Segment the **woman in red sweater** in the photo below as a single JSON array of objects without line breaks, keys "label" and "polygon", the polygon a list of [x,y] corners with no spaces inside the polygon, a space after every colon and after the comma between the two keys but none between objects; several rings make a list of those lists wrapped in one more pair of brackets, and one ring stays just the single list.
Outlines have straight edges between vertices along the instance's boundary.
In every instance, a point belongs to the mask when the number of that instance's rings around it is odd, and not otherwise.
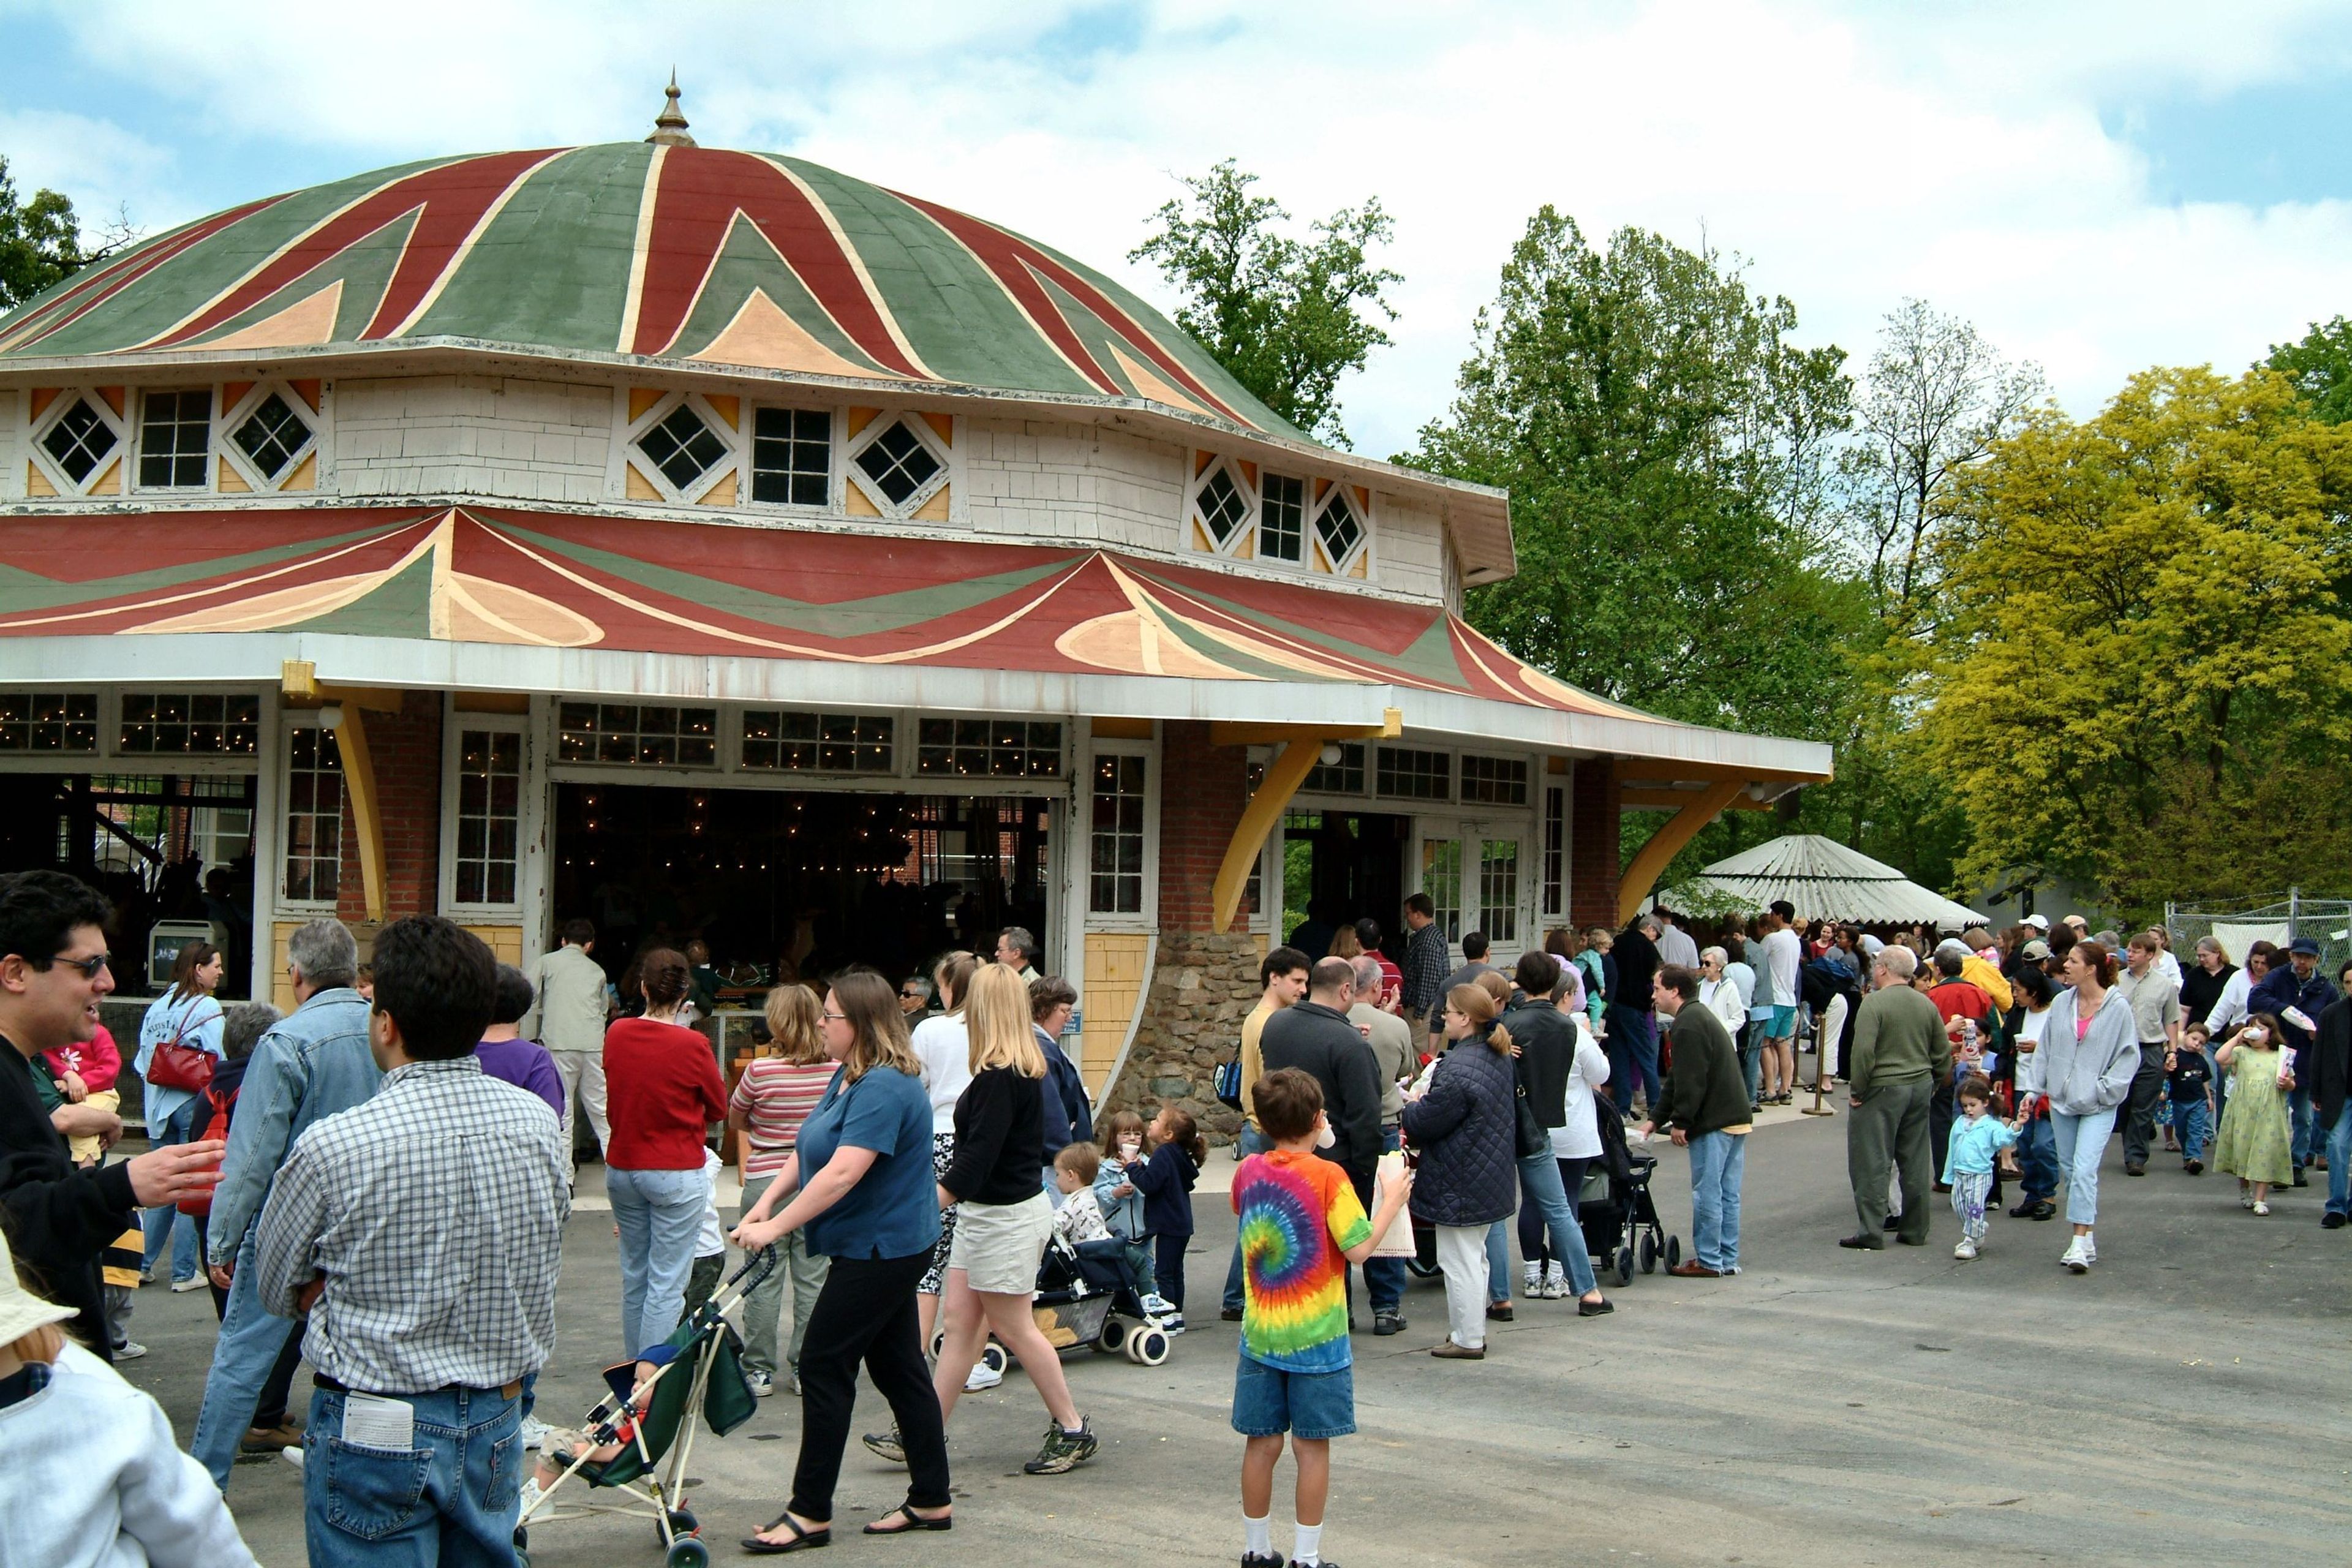
[{"label": "woman in red sweater", "polygon": [[620,1237],[625,1353],[633,1357],[667,1339],[680,1319],[684,1292],[710,1188],[704,1158],[709,1124],[726,1120],[726,1095],[709,1039],[675,1021],[688,1001],[689,968],[682,953],[656,948],[642,955],[639,965],[646,1008],[644,1016],[620,1019],[608,1027],[603,1056],[611,1112],[611,1135],[606,1148],[607,1192]]}]

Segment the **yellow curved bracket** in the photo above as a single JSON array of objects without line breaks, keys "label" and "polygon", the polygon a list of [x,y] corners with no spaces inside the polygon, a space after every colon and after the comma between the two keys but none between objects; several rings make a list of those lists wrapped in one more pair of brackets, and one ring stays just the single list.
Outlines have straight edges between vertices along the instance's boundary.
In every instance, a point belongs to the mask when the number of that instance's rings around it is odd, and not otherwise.
[{"label": "yellow curved bracket", "polygon": [[1270,762],[1255,793],[1252,795],[1225,852],[1213,887],[1213,929],[1219,933],[1230,929],[1252,868],[1269,834],[1318,759],[1324,738],[1313,736],[1289,740]]},{"label": "yellow curved bracket", "polygon": [[377,789],[366,732],[358,704],[346,704],[335,732],[347,796],[351,805],[362,875],[365,919],[373,923],[384,921],[386,906],[383,834]]},{"label": "yellow curved bracket", "polygon": [[1746,778],[1725,778],[1710,784],[1645,842],[1623,874],[1619,892],[1617,920],[1621,925],[1631,921],[1653,891],[1656,881],[1677,853],[1707,824],[1722,812],[1748,786]]}]

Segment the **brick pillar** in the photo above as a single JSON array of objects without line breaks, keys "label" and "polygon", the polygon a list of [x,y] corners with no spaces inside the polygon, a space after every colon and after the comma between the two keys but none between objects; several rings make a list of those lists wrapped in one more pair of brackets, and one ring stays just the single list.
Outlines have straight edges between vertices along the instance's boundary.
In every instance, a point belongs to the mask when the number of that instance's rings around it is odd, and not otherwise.
[{"label": "brick pillar", "polygon": [[1215,1101],[1213,1071],[1238,1048],[1241,1021],[1259,997],[1257,939],[1246,930],[1250,908],[1244,900],[1230,930],[1213,932],[1213,884],[1248,799],[1245,749],[1212,746],[1206,722],[1169,721],[1161,724],[1159,948],[1141,1021],[1124,1068],[1105,1097],[1104,1109],[1134,1109],[1150,1118],[1165,1103],[1181,1107],[1214,1140],[1229,1139],[1239,1131],[1240,1116]]},{"label": "brick pillar", "polygon": [[1600,926],[1613,930],[1617,925],[1616,903],[1622,880],[1620,826],[1620,789],[1614,773],[1614,758],[1583,758],[1574,763],[1570,794],[1570,918],[1580,929]]},{"label": "brick pillar", "polygon": [[[443,700],[440,693],[411,691],[398,714],[371,711],[362,714],[383,818],[385,867],[385,918],[389,920],[437,910]],[[358,836],[346,796],[337,918],[354,924],[365,921],[364,888],[358,858]]]}]

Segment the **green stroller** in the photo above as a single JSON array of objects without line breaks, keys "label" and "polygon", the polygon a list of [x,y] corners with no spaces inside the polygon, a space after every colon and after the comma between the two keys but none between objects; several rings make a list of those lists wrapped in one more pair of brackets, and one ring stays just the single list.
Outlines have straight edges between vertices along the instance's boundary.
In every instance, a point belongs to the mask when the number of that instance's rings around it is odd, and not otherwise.
[{"label": "green stroller", "polygon": [[[641,1385],[635,1382],[635,1360],[605,1370],[610,1393],[587,1415],[581,1430],[596,1450],[617,1446],[620,1451],[602,1461],[583,1454],[564,1456],[560,1474],[521,1511],[513,1538],[519,1568],[529,1568],[530,1528],[599,1514],[633,1515],[653,1519],[667,1568],[706,1568],[711,1557],[681,1490],[693,1445],[697,1417],[719,1437],[740,1426],[759,1406],[740,1364],[741,1340],[724,1314],[779,1266],[774,1247],[752,1255],[709,1300],[695,1308],[665,1343],[637,1359],[655,1363],[654,1374]],[[576,1478],[581,1489],[566,1497],[564,1488]]]}]

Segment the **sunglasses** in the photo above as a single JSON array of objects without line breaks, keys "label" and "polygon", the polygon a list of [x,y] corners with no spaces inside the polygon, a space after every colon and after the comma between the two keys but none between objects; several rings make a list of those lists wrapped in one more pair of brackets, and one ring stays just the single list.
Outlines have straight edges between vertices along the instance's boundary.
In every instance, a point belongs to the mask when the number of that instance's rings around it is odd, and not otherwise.
[{"label": "sunglasses", "polygon": [[911,990],[903,990],[898,994],[902,999],[924,999],[925,994],[920,991]]},{"label": "sunglasses", "polygon": [[85,981],[94,980],[100,973],[108,968],[110,955],[105,952],[85,959],[68,959],[59,956],[53,958],[52,962],[79,972]]}]

